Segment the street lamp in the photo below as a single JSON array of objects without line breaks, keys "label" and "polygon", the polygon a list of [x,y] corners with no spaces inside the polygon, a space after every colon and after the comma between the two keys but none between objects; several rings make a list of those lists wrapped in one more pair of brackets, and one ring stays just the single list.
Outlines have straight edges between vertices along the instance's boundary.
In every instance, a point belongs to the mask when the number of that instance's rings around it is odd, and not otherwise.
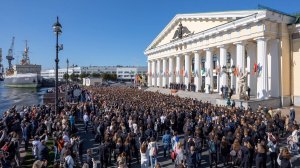
[{"label": "street lamp", "polygon": [[68,84],[69,75],[68,72],[69,62],[68,58],[66,62],[67,64],[67,76],[66,74],[67,80],[67,86]]},{"label": "street lamp", "polygon": [[59,24],[59,19],[57,16],[57,20],[56,23],[53,24],[53,30],[56,35],[56,57],[55,61],[56,65],[55,78],[55,115],[57,115],[58,111],[58,62],[59,64],[58,54],[59,50],[62,50],[62,46],[63,45],[59,46],[58,41],[58,37],[62,32],[62,27],[60,23]]},{"label": "street lamp", "polygon": [[231,66],[227,65],[229,66],[224,65],[222,68],[222,71],[225,75],[226,73],[227,79],[227,89],[228,87],[227,92],[227,105],[230,105],[231,104],[231,100],[229,99],[231,99],[229,93],[229,89],[231,89],[230,84],[230,80],[231,80],[230,76],[232,72],[233,73],[235,69],[235,66],[233,65]]}]

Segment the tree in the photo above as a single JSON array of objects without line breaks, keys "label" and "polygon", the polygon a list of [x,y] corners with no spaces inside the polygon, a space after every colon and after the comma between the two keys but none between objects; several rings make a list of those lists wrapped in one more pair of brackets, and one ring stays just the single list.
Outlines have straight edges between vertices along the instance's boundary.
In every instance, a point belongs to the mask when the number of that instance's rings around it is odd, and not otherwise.
[{"label": "tree", "polygon": [[63,79],[67,81],[69,78],[69,76],[66,72],[63,76]]},{"label": "tree", "polygon": [[77,81],[77,78],[75,74],[73,72],[70,76],[70,79],[73,81]]},{"label": "tree", "polygon": [[117,80],[117,76],[118,75],[114,74],[105,73],[100,76],[104,79],[102,80],[110,80],[114,81]]},{"label": "tree", "polygon": [[81,79],[85,78],[89,76],[89,74],[85,73],[81,73],[80,76]]},{"label": "tree", "polygon": [[101,74],[97,73],[93,73],[92,72],[91,77],[96,78],[102,77],[101,76]]}]

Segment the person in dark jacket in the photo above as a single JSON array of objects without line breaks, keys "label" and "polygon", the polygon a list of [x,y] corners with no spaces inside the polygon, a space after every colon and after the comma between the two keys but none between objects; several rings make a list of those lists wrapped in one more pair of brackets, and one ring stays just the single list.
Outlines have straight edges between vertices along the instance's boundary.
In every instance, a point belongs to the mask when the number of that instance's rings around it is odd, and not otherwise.
[{"label": "person in dark jacket", "polygon": [[260,141],[257,145],[256,160],[255,158],[256,164],[256,168],[266,168],[266,164],[267,156],[266,152],[267,152],[265,147]]},{"label": "person in dark jacket", "polygon": [[251,160],[250,159],[250,151],[248,147],[249,141],[244,141],[244,144],[241,148],[241,155],[242,153],[241,160],[241,166],[239,167],[246,168],[251,168],[250,165]]},{"label": "person in dark jacket", "polygon": [[46,141],[42,141],[40,146],[38,148],[38,160],[47,160],[49,155],[49,150],[47,146],[46,145]]},{"label": "person in dark jacket", "polygon": [[228,164],[229,158],[228,160],[229,156],[229,146],[228,141],[227,141],[225,136],[223,137],[222,138],[220,145],[220,159],[224,166],[227,166]]},{"label": "person in dark jacket", "polygon": [[293,107],[291,107],[290,110],[289,115],[290,117],[290,121],[293,123],[295,119],[295,111]]},{"label": "person in dark jacket", "polygon": [[86,163],[90,166],[88,167],[93,167],[93,163],[92,158],[93,158],[91,149],[87,149]]},{"label": "person in dark jacket", "polygon": [[279,155],[279,159],[281,160],[281,166],[279,167],[284,168],[291,168],[291,164],[290,162],[291,156],[287,148],[286,147],[282,149]]},{"label": "person in dark jacket", "polygon": [[196,168],[197,166],[197,160],[196,155],[195,148],[196,147],[192,146],[191,145],[190,150],[187,154],[187,160],[186,158],[187,168]]},{"label": "person in dark jacket", "polygon": [[214,166],[213,165],[214,163],[216,168],[218,164],[218,152],[219,154],[218,149],[219,151],[218,146],[218,140],[217,138],[219,137],[215,136],[214,137],[210,137],[210,140],[208,141],[209,155],[210,167]]}]

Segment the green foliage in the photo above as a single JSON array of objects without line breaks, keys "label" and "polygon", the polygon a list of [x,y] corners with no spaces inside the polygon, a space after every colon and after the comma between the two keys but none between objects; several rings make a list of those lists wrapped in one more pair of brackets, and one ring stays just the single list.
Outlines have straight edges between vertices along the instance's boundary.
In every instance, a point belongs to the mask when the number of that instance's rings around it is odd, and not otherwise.
[{"label": "green foliage", "polygon": [[100,78],[101,76],[101,74],[97,73],[93,73],[92,72],[91,77],[96,78]]},{"label": "green foliage", "polygon": [[89,74],[83,73],[81,73],[80,76],[81,79],[85,78],[89,76]]},{"label": "green foliage", "polygon": [[70,79],[73,81],[78,81],[79,75],[77,74],[72,73],[70,76]]},{"label": "green foliage", "polygon": [[69,78],[69,76],[66,72],[63,76],[64,81],[65,80],[68,80]]},{"label": "green foliage", "polygon": [[114,74],[105,73],[100,76],[104,79],[102,80],[110,80],[114,81],[117,80],[117,76],[118,75]]}]

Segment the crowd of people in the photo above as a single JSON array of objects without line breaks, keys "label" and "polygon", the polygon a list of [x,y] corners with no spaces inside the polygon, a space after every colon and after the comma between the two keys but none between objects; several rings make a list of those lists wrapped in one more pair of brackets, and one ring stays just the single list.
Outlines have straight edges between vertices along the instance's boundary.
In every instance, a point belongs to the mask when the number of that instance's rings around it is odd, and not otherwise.
[{"label": "crowd of people", "polygon": [[[300,140],[299,127],[295,119],[295,110],[291,108],[290,115],[285,116],[278,110],[260,107],[254,110],[250,109],[214,105],[208,102],[151,92],[129,88],[105,87],[93,87],[81,88],[73,84],[72,86],[62,86],[66,92],[66,97],[60,99],[58,115],[55,115],[54,107],[46,105],[27,107],[19,109],[13,108],[3,114],[1,122],[1,133],[0,146],[3,153],[0,157],[2,166],[20,165],[19,146],[23,140],[26,150],[31,152],[36,160],[33,167],[46,167],[49,159],[53,159],[57,166],[70,168],[77,167],[101,168],[115,165],[120,168],[132,167],[134,163],[143,168],[165,167],[159,160],[160,154],[165,159],[172,160],[175,167],[197,168],[203,166],[206,158],[210,167],[237,167],[250,168],[254,166],[258,168],[265,168],[268,160],[271,167],[278,167],[287,168],[292,167],[291,162],[292,156],[298,153]],[[85,149],[85,138],[82,134],[92,134],[95,138],[94,143],[98,145],[97,150]],[[84,133],[79,133],[76,122],[84,124]],[[54,150],[54,158],[49,157],[49,150]],[[54,144],[46,146],[50,138]],[[80,89],[80,95],[73,92]]]}]

